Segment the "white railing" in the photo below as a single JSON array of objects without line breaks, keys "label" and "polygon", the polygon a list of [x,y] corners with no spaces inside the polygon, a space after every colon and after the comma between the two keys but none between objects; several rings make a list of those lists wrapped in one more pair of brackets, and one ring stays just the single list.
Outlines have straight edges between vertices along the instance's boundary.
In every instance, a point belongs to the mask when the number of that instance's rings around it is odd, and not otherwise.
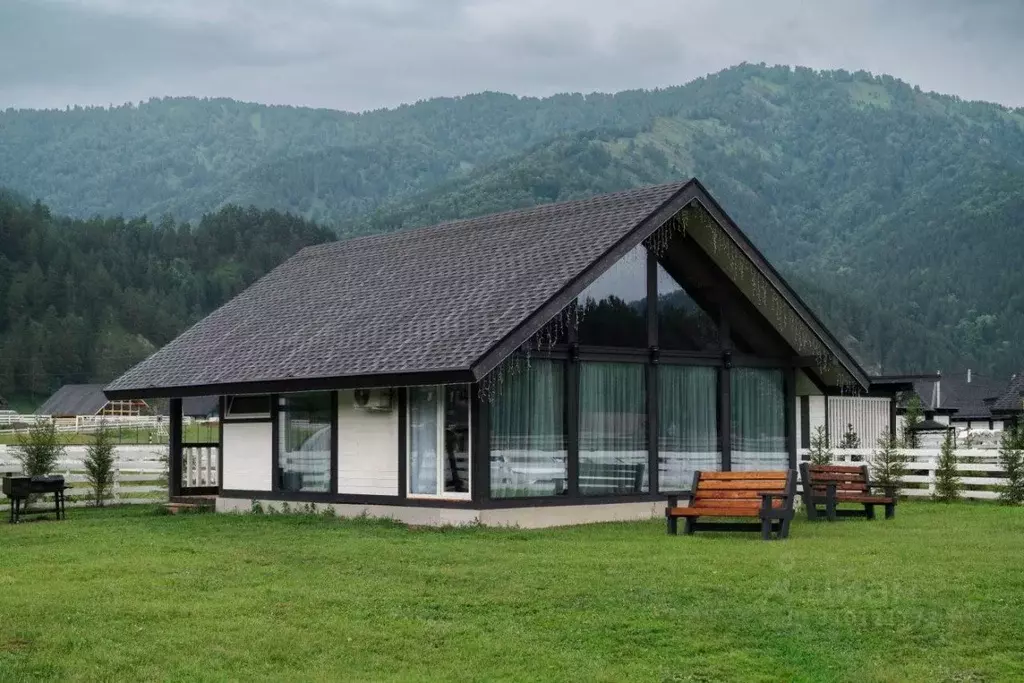
[{"label": "white railing", "polygon": [[187,487],[217,487],[219,478],[218,474],[219,448],[215,445],[192,445],[184,444],[182,451],[182,486]]},{"label": "white railing", "polygon": [[[998,499],[998,488],[1005,483],[1004,469],[999,463],[997,449],[956,449],[957,467],[960,474],[964,498],[986,500]],[[904,480],[906,487],[901,490],[901,495],[919,497],[932,495],[935,491],[935,476],[938,465],[939,448],[922,449],[900,449],[901,453],[908,458],[906,466],[908,473]],[[833,451],[833,464],[870,464],[874,450],[869,448],[837,449]]]},{"label": "white railing", "polygon": [[[146,503],[167,502],[167,472],[166,449],[143,446],[117,446],[115,450],[114,482],[107,500],[108,504]],[[73,488],[68,493],[68,506],[82,506],[94,504],[92,490],[86,479],[84,465],[86,446],[69,446],[63,459],[59,461],[52,473],[64,476],[67,484]],[[8,473],[15,475],[21,474],[21,465],[14,457],[11,448],[0,445],[0,476]],[[8,501],[0,496],[0,509],[6,510]]]}]

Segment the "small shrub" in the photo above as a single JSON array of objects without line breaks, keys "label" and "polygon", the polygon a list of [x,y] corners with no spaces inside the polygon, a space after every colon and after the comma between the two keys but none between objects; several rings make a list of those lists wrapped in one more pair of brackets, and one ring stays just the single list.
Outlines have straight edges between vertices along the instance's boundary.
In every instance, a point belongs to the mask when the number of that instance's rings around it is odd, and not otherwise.
[{"label": "small shrub", "polygon": [[919,447],[919,435],[915,428],[923,421],[923,409],[920,397],[915,392],[908,399],[902,432],[902,443],[904,448],[915,449]]},{"label": "small shrub", "polygon": [[818,426],[810,440],[809,449],[808,453],[810,462],[815,465],[825,465],[832,462],[834,455],[829,445],[827,432],[823,426]]},{"label": "small shrub", "polygon": [[1003,468],[1006,482],[1000,489],[999,499],[1003,504],[1012,505],[1019,505],[1024,504],[1024,426],[1016,424],[1006,429],[1002,433],[999,451],[999,461]]},{"label": "small shrub", "polygon": [[947,432],[943,441],[937,466],[934,499],[946,502],[951,502],[961,499],[962,483],[957,466],[957,456],[952,432]]},{"label": "small shrub", "polygon": [[261,502],[254,499],[251,501],[250,514],[261,515],[265,514],[264,508]]},{"label": "small shrub", "polygon": [[877,447],[873,452],[869,466],[873,482],[878,487],[884,489],[895,489],[896,493],[903,487],[907,472],[906,463],[906,456],[899,450],[897,440],[890,434],[889,430],[883,430],[877,442]]},{"label": "small shrub", "polygon": [[65,441],[52,421],[38,422],[30,427],[27,433],[17,434],[13,455],[20,462],[24,476],[40,476],[49,474],[56,468],[57,464],[65,454]]},{"label": "small shrub", "polygon": [[94,499],[97,507],[103,507],[106,499],[109,495],[114,483],[115,448],[113,435],[105,423],[101,423],[99,429],[95,434],[93,443],[88,446],[87,453],[84,463],[86,478],[93,490]]},{"label": "small shrub", "polygon": [[843,449],[854,449],[859,448],[861,444],[860,439],[854,429],[852,424],[848,423],[846,430],[841,438],[838,448]]}]

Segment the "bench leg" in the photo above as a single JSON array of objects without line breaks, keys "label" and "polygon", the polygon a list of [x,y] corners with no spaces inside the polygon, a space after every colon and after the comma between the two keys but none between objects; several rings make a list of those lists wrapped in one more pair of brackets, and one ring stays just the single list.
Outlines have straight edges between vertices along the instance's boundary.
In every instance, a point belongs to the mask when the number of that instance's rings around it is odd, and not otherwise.
[{"label": "bench leg", "polygon": [[685,521],[684,530],[684,534],[689,535],[694,535],[696,528],[696,517],[687,517]]},{"label": "bench leg", "polygon": [[772,519],[762,519],[761,528],[761,538],[766,541],[771,540],[772,528]]},{"label": "bench leg", "polygon": [[788,538],[790,529],[791,519],[784,519],[781,523],[779,538],[784,539]]},{"label": "bench leg", "polygon": [[894,518],[895,514],[895,502],[891,503],[885,504],[885,519],[890,519]]},{"label": "bench leg", "polygon": [[832,522],[836,521],[837,517],[837,502],[833,499],[829,499],[826,503],[826,516],[828,521]]},{"label": "bench leg", "polygon": [[677,535],[678,531],[678,518],[671,516],[666,516],[667,529],[667,533],[671,535]]},{"label": "bench leg", "polygon": [[875,508],[874,504],[864,504],[865,515],[868,520],[876,520],[875,512]]},{"label": "bench leg", "polygon": [[808,502],[805,506],[807,510],[807,516],[809,521],[817,521],[818,515],[817,506],[812,502]]}]

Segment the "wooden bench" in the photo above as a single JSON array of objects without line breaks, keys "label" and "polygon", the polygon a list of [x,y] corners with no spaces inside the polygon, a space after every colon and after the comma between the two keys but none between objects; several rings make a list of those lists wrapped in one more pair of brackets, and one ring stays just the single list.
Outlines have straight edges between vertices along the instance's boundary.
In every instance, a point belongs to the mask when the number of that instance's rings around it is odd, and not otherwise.
[{"label": "wooden bench", "polygon": [[[800,464],[802,487],[802,498],[810,520],[816,520],[823,516],[831,522],[840,517],[864,517],[875,520],[875,505],[885,505],[885,519],[894,518],[897,499],[895,487],[888,487],[883,496],[873,495],[869,475],[868,466],[814,465],[808,462]],[[863,505],[863,510],[838,509],[838,505],[843,503]],[[823,506],[824,510],[819,510],[819,506]]]},{"label": "wooden bench", "polygon": [[[691,535],[697,530],[716,531],[760,531],[763,540],[771,540],[773,531],[779,539],[788,538],[796,489],[796,473],[791,470],[776,471],[726,472],[695,472],[691,491],[669,496],[666,514],[668,534],[676,535],[679,517],[685,519],[684,533]],[[759,522],[709,522],[697,521],[703,517],[738,518],[757,518]],[[678,507],[679,497],[689,498],[689,507]]]}]

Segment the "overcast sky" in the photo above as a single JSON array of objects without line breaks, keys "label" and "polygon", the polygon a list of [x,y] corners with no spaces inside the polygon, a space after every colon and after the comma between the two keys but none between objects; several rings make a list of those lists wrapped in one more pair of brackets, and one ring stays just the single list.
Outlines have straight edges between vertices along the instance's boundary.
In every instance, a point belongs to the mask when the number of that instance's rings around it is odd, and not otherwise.
[{"label": "overcast sky", "polygon": [[362,110],[438,96],[493,90],[529,95],[675,85],[744,61],[789,64],[888,73],[929,90],[1024,107],[1024,1],[1018,0],[461,0],[0,0],[0,107],[62,107],[67,104],[116,104],[166,95],[226,96],[251,101]]}]

